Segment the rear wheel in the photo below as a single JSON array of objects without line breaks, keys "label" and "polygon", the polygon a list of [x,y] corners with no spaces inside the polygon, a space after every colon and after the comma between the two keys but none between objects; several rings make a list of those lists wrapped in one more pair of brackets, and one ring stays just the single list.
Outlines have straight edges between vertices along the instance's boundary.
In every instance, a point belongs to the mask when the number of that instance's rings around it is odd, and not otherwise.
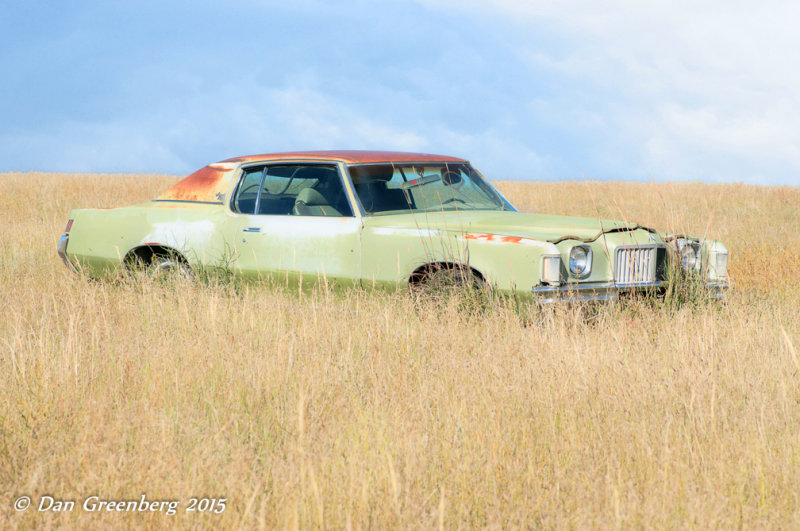
[{"label": "rear wheel", "polygon": [[127,269],[130,276],[134,279],[141,280],[145,279],[156,280],[160,280],[177,279],[186,281],[190,281],[194,279],[193,271],[186,261],[176,253],[154,253],[148,255],[138,254],[133,256],[128,260]]},{"label": "rear wheel", "polygon": [[190,266],[176,255],[154,255],[148,267],[148,276],[155,279],[168,278],[177,278],[183,280],[193,280],[194,276]]}]

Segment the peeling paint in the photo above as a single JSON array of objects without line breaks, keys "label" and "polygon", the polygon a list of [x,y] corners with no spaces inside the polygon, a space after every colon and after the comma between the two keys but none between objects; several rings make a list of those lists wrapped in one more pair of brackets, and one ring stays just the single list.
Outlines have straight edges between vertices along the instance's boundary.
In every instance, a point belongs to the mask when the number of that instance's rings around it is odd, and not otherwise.
[{"label": "peeling paint", "polygon": [[216,202],[223,200],[229,186],[235,165],[231,164],[215,164],[204,167],[183,179],[167,190],[157,199],[161,200],[174,200]]},{"label": "peeling paint", "polygon": [[487,242],[500,243],[505,243],[527,245],[539,245],[541,242],[532,239],[515,236],[507,236],[485,233],[469,233],[464,236],[464,239],[471,240],[482,240]]},{"label": "peeling paint", "polygon": [[196,244],[210,245],[216,230],[215,224],[211,220],[189,221],[183,221],[179,220],[169,222],[153,223],[151,233],[146,235],[144,239],[145,242],[160,242],[180,250],[187,244],[186,240],[190,235],[193,242]]},{"label": "peeling paint", "polygon": [[467,162],[463,159],[433,154],[378,151],[338,150],[340,151],[305,151],[252,155],[233,158],[211,164],[189,175],[167,190],[156,199],[161,200],[172,200],[214,202],[223,202],[238,167],[242,163],[280,161],[295,159],[301,160],[354,163],[397,162],[411,161],[418,162],[436,161],[455,162]]}]

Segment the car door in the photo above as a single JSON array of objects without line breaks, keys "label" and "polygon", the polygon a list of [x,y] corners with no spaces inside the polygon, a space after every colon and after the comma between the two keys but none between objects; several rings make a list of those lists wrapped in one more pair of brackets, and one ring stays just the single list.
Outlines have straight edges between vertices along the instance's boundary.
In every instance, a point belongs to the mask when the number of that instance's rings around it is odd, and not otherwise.
[{"label": "car door", "polygon": [[244,168],[231,203],[232,216],[228,233],[232,236],[231,255],[232,269],[245,277],[271,277],[287,282],[325,280],[332,283],[347,284],[358,283],[360,278],[360,242],[361,220],[353,215],[353,210],[344,188],[339,167],[335,164],[303,163],[292,162],[255,165]]}]

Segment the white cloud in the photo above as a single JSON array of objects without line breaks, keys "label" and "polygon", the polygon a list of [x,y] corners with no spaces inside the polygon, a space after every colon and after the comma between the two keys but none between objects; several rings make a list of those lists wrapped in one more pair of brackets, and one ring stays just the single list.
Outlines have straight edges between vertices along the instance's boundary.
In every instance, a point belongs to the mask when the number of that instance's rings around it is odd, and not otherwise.
[{"label": "white cloud", "polygon": [[131,172],[164,173],[184,170],[188,166],[167,144],[162,142],[146,128],[121,121],[105,122],[82,122],[68,121],[53,127],[23,134],[7,135],[0,136],[0,160],[15,160],[15,171],[41,171],[126,173]]},{"label": "white cloud", "polygon": [[794,175],[800,168],[800,127],[800,73],[795,56],[800,46],[800,32],[796,31],[796,21],[800,19],[800,4],[793,2],[668,1],[642,2],[573,0],[565,2],[502,0],[494,2],[431,0],[422,3],[437,9],[458,10],[491,20],[490,24],[508,23],[511,32],[536,34],[542,27],[559,36],[560,44],[548,50],[523,38],[520,53],[532,68],[559,75],[574,82],[577,90],[589,95],[589,102],[581,104],[560,100],[542,105],[557,108],[558,113],[594,117],[594,122],[606,122],[620,129],[617,133],[637,146],[643,171],[667,178],[702,178],[759,181],[763,164],[777,172],[769,178],[774,182],[800,182]]},{"label": "white cloud", "polygon": [[[190,10],[146,1],[117,16],[119,9],[77,8],[60,14],[46,9],[31,27],[19,9],[12,39],[20,45],[0,52],[0,58],[16,74],[0,87],[0,158],[8,169],[188,172],[210,161],[246,153],[300,149],[367,148],[438,152],[468,157],[491,178],[693,179],[799,183],[800,161],[800,73],[793,55],[800,47],[798,2],[688,1],[499,0],[489,3],[472,0],[371,1],[326,3],[310,1],[261,7],[236,1],[222,8],[207,1]],[[236,38],[220,38],[217,29],[237,27]]]},{"label": "white cloud", "polygon": [[240,98],[229,116],[228,129],[242,131],[238,144],[240,148],[250,152],[305,149],[381,149],[428,152],[468,157],[491,178],[543,178],[548,161],[521,143],[508,140],[492,129],[469,132],[452,129],[433,119],[397,116],[390,107],[382,116],[371,116],[355,102],[333,97],[317,90],[284,87],[280,88],[264,88],[254,92],[245,104]]},{"label": "white cloud", "polygon": [[273,101],[279,112],[280,122],[294,141],[327,149],[338,148],[367,148],[405,150],[413,150],[426,143],[426,139],[411,127],[392,127],[380,120],[373,119],[356,110],[349,102],[338,100],[321,92],[305,89],[282,88],[269,90],[267,98]]}]

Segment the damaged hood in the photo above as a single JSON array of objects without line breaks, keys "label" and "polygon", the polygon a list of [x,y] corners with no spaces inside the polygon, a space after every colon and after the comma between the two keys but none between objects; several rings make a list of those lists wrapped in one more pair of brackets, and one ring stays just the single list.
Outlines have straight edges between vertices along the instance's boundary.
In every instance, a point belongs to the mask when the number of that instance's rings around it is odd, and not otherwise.
[{"label": "damaged hood", "polygon": [[595,240],[604,233],[630,231],[641,229],[650,230],[633,223],[602,219],[547,215],[512,212],[484,211],[462,211],[463,212],[428,213],[376,216],[366,219],[365,223],[372,227],[379,227],[401,229],[418,229],[491,234],[526,238],[557,243],[564,240],[571,239],[589,242]]}]

